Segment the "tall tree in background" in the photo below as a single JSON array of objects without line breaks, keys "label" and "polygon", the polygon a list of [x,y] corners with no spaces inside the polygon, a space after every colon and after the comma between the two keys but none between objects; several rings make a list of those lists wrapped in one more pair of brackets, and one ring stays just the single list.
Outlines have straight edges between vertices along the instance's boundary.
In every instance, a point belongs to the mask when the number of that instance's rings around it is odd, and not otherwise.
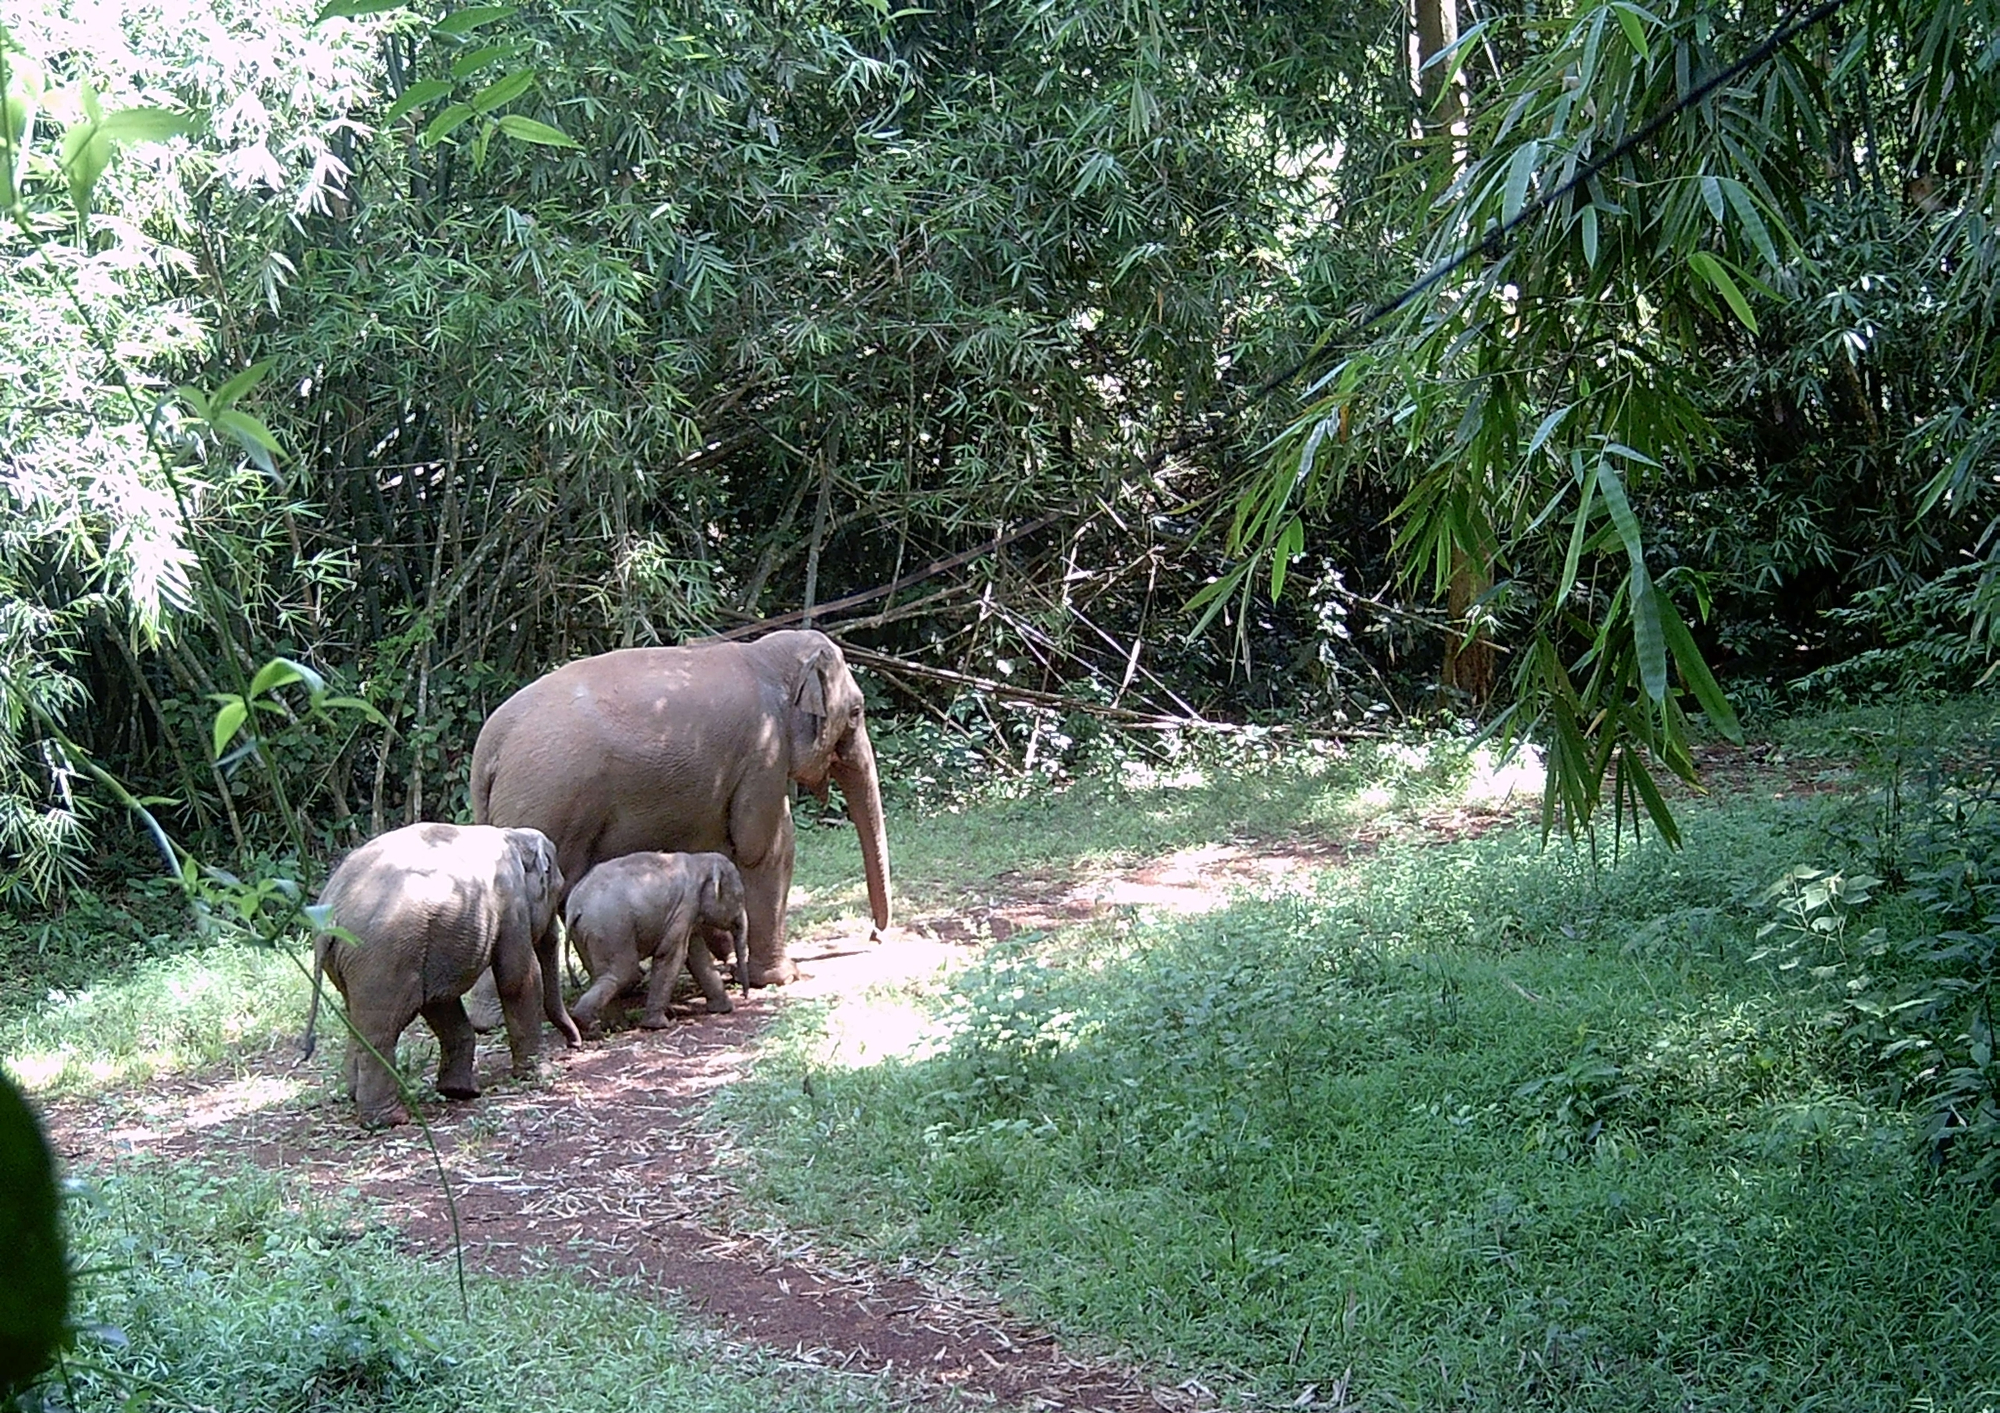
[{"label": "tall tree in background", "polygon": [[[1447,189],[1460,178],[1468,162],[1466,118],[1467,104],[1457,0],[1414,0],[1413,77],[1422,105],[1421,131],[1431,163],[1441,170],[1438,188]],[[1447,600],[1453,635],[1445,646],[1441,680],[1444,686],[1462,693],[1476,705],[1490,697],[1494,683],[1494,647],[1486,627],[1473,616],[1492,586],[1492,533],[1473,498],[1461,509],[1466,521],[1460,528],[1450,561]]]}]

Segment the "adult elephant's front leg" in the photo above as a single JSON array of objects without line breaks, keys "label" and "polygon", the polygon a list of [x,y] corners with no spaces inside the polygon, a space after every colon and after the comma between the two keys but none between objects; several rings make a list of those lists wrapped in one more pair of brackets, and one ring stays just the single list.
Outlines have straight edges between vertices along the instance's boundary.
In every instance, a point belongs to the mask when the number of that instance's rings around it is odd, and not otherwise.
[{"label": "adult elephant's front leg", "polygon": [[743,878],[745,908],[747,917],[750,982],[752,986],[782,985],[796,979],[798,971],[788,954],[786,931],[786,907],[794,869],[795,835],[788,809],[782,817],[774,845],[759,864],[740,869]]}]

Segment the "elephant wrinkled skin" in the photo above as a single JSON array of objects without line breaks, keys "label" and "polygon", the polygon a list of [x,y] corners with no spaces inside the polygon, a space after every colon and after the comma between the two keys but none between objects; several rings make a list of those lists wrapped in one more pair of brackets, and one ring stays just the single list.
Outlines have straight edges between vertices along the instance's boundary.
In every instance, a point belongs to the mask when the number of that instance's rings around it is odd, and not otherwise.
[{"label": "elephant wrinkled skin", "polygon": [[720,852],[736,863],[744,881],[752,985],[781,984],[797,975],[785,946],[785,911],[796,851],[787,784],[795,781],[823,798],[829,778],[840,784],[858,829],[873,920],[878,930],[889,926],[890,904],[887,846],[876,765],[864,722],[862,695],[837,645],[818,632],[787,630],[746,643],[724,642],[620,650],[570,663],[521,689],[490,714],[471,758],[473,816],[482,823],[539,828],[554,841],[564,876],[577,882],[603,861],[636,852]]},{"label": "elephant wrinkled skin", "polygon": [[718,853],[677,854],[646,852],[610,860],[594,868],[570,893],[563,915],[571,943],[582,956],[593,982],[570,1011],[581,1029],[592,1030],[609,1001],[638,982],[640,959],[652,958],[642,1027],[658,1029],[668,1025],[666,1009],[684,964],[693,972],[712,1014],[734,1010],[707,942],[710,931],[728,936],[738,984],[747,987],[747,922],[741,877],[729,859]]},{"label": "elephant wrinkled skin", "polygon": [[343,995],[352,1027],[381,1058],[350,1036],[344,1072],[366,1126],[408,1122],[391,1064],[402,1031],[421,1014],[441,1044],[437,1089],[451,1099],[476,1097],[473,1032],[460,997],[490,970],[497,984],[516,1074],[533,1074],[540,1050],[540,1007],[572,1045],[580,1041],[557,987],[555,917],[564,882],[553,843],[537,830],[422,823],[385,833],[356,848],[334,871],[320,894],[330,928],[315,939],[314,997],[305,1040],[310,1053],[323,969]]}]

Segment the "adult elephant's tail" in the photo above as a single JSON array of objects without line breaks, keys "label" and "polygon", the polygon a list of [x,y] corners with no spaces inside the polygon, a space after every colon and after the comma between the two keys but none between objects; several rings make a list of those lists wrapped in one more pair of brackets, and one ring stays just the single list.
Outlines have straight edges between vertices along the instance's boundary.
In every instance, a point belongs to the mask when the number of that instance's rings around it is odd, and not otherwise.
[{"label": "adult elephant's tail", "polygon": [[469,790],[474,824],[489,824],[489,802],[499,756],[498,737],[490,717],[477,738],[471,760]]}]

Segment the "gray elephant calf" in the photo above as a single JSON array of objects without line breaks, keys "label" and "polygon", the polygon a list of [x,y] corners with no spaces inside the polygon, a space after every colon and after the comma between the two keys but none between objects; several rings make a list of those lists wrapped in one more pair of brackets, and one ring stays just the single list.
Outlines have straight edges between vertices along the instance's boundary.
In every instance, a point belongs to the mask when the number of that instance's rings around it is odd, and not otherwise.
[{"label": "gray elephant calf", "polygon": [[573,1046],[580,1039],[559,992],[554,918],[564,884],[553,845],[539,830],[422,823],[385,833],[360,846],[335,869],[320,895],[330,929],[315,939],[314,997],[305,1040],[310,1054],[323,968],[343,994],[351,1024],[381,1058],[350,1037],[345,1072],[365,1125],[382,1126],[410,1121],[391,1068],[400,1034],[421,1014],[442,1047],[436,1087],[449,1098],[472,1098],[479,1092],[474,1070],[474,1035],[460,998],[489,967],[496,978],[516,1074],[533,1074],[541,1044],[537,1003]]},{"label": "gray elephant calf", "polygon": [[729,935],[738,985],[748,987],[748,929],[743,881],[735,865],[724,854],[639,852],[615,858],[593,868],[569,894],[563,916],[572,944],[582,956],[593,981],[572,1010],[579,1025],[594,1027],[608,1002],[639,981],[641,957],[652,959],[642,1026],[659,1029],[667,1025],[666,1008],[684,963],[692,970],[712,1013],[734,1010],[706,938],[711,929]]}]

